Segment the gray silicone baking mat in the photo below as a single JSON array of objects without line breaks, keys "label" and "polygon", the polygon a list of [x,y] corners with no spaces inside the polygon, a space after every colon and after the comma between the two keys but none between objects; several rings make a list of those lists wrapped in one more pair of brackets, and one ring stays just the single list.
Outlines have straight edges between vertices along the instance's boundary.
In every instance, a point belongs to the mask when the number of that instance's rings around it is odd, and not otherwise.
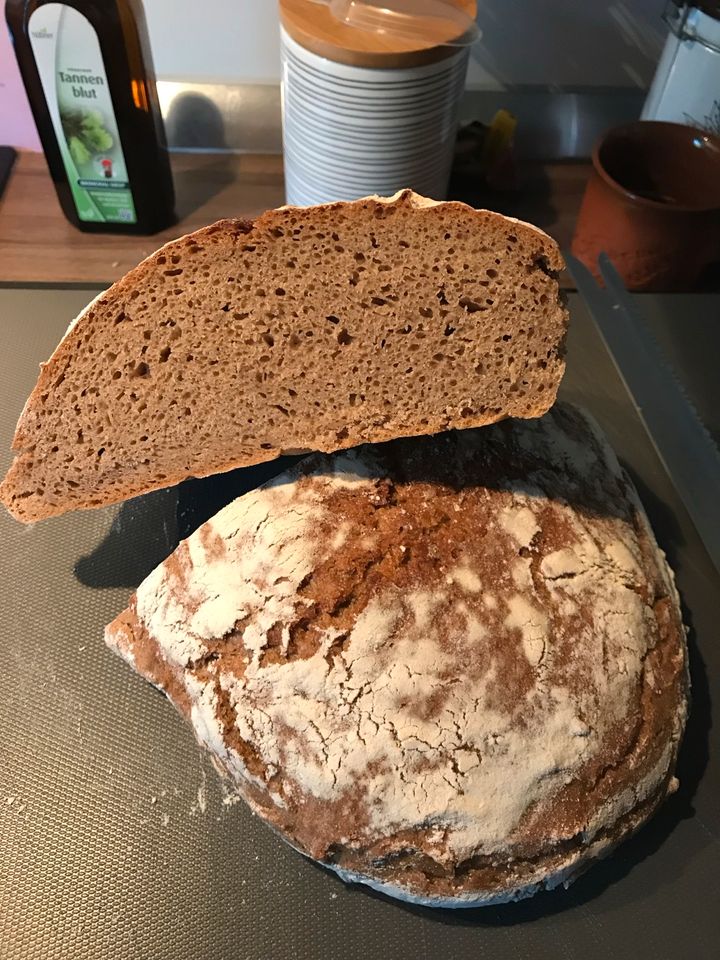
[{"label": "gray silicone baking mat", "polygon": [[[564,394],[592,409],[635,476],[660,540],[677,572],[690,630],[694,703],[680,765],[681,788],[649,826],[570,887],[516,905],[457,912],[413,908],[343,884],[284,845],[239,803],[231,803],[188,729],[165,699],[104,648],[101,629],[125,604],[131,589],[173,546],[177,537],[176,491],[162,492],[117,508],[66,516],[27,528],[0,514],[0,895],[0,959],[7,960],[273,960],[340,957],[349,960],[528,958],[716,958],[720,936],[720,734],[711,724],[711,690],[717,698],[720,679],[720,583],[615,374],[612,364],[580,303],[571,296],[573,324]],[[69,319],[92,297],[92,291],[0,290],[0,469],[6,469],[13,426],[42,360],[48,357]]]}]

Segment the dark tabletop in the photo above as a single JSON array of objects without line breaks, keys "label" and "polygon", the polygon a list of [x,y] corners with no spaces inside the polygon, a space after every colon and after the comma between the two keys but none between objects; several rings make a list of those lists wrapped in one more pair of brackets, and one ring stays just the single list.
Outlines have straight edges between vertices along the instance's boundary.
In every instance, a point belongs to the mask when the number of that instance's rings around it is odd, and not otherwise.
[{"label": "dark tabletop", "polygon": [[[340,957],[346,960],[469,958],[556,960],[608,958],[715,958],[720,940],[720,736],[710,717],[720,686],[720,582],[581,304],[571,296],[573,320],[564,397],[581,402],[595,414],[635,478],[660,542],[676,571],[690,630],[693,707],[680,763],[681,788],[646,828],[570,887],[519,904],[478,910],[436,911],[399,904],[361,888],[348,887],[283,844],[239,803],[224,795],[215,772],[170,704],[102,645],[102,627],[125,606],[131,589],[174,547],[177,537],[177,490],[165,491],[113,508],[65,516],[27,528],[0,514],[0,657],[0,960],[280,960]],[[11,431],[42,360],[48,357],[70,318],[92,297],[92,291],[6,290],[0,290],[0,471],[8,465]],[[648,301],[658,318],[658,336],[671,353],[693,316],[693,329],[707,332],[717,313],[719,298],[683,297]],[[696,377],[690,347],[673,358],[691,385],[712,374],[709,357]],[[717,405],[695,397],[696,403],[717,418]]]}]

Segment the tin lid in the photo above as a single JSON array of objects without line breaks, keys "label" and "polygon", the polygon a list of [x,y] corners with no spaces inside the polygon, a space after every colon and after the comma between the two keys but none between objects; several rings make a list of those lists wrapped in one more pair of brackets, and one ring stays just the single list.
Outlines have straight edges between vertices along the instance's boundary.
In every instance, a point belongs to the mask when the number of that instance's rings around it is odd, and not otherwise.
[{"label": "tin lid", "polygon": [[716,20],[720,20],[720,0],[689,0],[669,0],[665,8],[664,17],[665,21],[671,21],[688,14],[691,10],[696,10]]},{"label": "tin lid", "polygon": [[697,43],[720,55],[720,0],[702,3],[683,3],[673,0],[667,6],[664,13],[664,18],[672,33],[682,41],[688,41],[692,43]]},{"label": "tin lid", "polygon": [[[389,68],[415,66],[440,60],[457,52],[457,46],[447,45],[457,40],[457,29],[449,22],[426,20],[424,29],[410,36],[388,31],[366,30],[343,22],[333,15],[329,5],[308,0],[279,0],[281,24],[294,40],[317,55],[338,62],[356,66]],[[463,11],[474,19],[477,11],[477,0],[445,0],[451,5]]]},{"label": "tin lid", "polygon": [[716,20],[720,20],[720,0],[697,0],[697,2],[691,4],[691,6],[695,6],[702,12]]}]

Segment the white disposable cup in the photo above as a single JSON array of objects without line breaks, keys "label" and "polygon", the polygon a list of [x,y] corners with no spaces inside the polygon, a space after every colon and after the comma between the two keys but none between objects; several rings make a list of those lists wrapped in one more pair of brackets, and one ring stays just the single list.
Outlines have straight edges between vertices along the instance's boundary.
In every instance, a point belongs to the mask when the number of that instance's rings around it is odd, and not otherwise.
[{"label": "white disposable cup", "polygon": [[441,60],[419,66],[386,69],[355,66],[339,63],[310,52],[281,28],[283,75],[283,128],[286,202],[295,206],[354,199],[371,194],[389,195],[406,186],[435,199],[446,198],[457,130],[459,105],[464,90],[469,52],[465,47]]}]

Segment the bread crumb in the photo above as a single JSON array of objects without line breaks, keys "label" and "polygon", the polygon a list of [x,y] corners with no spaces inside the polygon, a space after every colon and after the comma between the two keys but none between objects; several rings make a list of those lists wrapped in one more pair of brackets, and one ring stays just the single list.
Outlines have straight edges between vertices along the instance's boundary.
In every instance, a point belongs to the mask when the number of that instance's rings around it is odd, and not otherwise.
[{"label": "bread crumb", "polygon": [[[567,312],[560,300],[556,272],[563,264],[557,244],[535,227],[456,203],[428,205],[422,197],[406,192],[379,205],[375,200],[268,212],[242,230],[228,220],[172,242],[85,307],[43,370],[23,415],[17,445],[32,425],[32,451],[19,452],[0,493],[9,510],[24,521],[121,500],[195,476],[267,461],[291,445],[294,450],[333,450],[400,437],[484,425],[506,417],[536,417],[551,407],[563,372]],[[230,411],[237,405],[239,383],[244,426],[240,432]],[[166,412],[177,405],[177,427],[165,421]],[[348,235],[347,247],[332,240],[337,230]],[[112,420],[104,421],[105,404],[113,409]],[[121,273],[125,261],[117,259],[111,267]]]},{"label": "bread crumb", "polygon": [[222,799],[222,806],[229,807],[233,806],[242,800],[242,797],[237,793],[228,791],[225,794]]}]

